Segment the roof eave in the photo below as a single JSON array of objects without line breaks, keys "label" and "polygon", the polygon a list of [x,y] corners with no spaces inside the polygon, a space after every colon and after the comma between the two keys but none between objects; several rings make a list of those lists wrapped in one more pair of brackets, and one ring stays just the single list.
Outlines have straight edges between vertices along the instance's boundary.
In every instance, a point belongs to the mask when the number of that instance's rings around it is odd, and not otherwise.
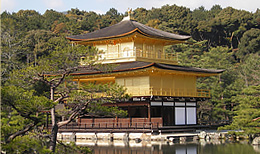
[{"label": "roof eave", "polygon": [[103,37],[96,38],[90,39],[76,39],[68,37],[65,38],[68,39],[72,41],[84,42],[91,41],[98,41],[106,39],[112,39],[122,37],[133,34],[135,32],[139,29],[137,28],[129,32],[122,34],[113,36]]},{"label": "roof eave", "polygon": [[114,36],[104,37],[95,38],[91,39],[78,39],[67,37],[65,38],[68,39],[71,41],[78,42],[76,43],[85,42],[101,41],[103,40],[114,39],[127,36],[134,34],[136,32],[140,33],[142,35],[152,38],[161,39],[171,41],[178,41],[183,42],[191,38],[191,36],[186,36],[185,38],[181,39],[172,38],[156,36],[145,33],[140,30],[141,29],[135,28],[135,29],[127,33],[122,34]]},{"label": "roof eave", "polygon": [[[148,63],[148,64],[141,66],[132,68],[120,69],[113,70],[106,73],[109,73],[116,73],[130,71],[134,71],[144,69],[151,67],[155,67],[164,70],[164,69],[169,70],[171,70],[180,72],[193,73],[197,74],[198,77],[211,76],[219,75],[219,74],[224,72],[226,70],[211,70],[207,69],[199,70],[200,69],[198,68],[193,68],[194,70],[188,70],[175,68],[166,68],[161,66],[156,63]],[[97,72],[90,72],[72,73],[70,74],[74,76],[81,75],[93,75],[102,74],[107,72],[105,72],[99,71],[95,71]],[[190,69],[192,69],[191,67]]]}]

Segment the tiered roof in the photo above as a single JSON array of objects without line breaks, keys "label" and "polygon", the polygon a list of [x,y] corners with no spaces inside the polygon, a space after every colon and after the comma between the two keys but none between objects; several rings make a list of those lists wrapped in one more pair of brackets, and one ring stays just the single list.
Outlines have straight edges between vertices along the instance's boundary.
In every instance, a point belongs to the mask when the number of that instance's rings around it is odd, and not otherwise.
[{"label": "tiered roof", "polygon": [[[149,38],[163,39],[169,41],[178,41],[182,42],[190,38],[190,36],[180,35],[167,32],[153,28],[137,22],[138,21],[132,20],[128,17],[126,17],[120,22],[114,25],[92,32],[84,34],[78,35],[73,35],[66,38],[74,42],[85,42],[100,41],[119,38],[122,37],[129,36],[135,33],[138,33]],[[224,71],[225,70],[215,70],[198,68],[190,67],[175,65],[164,64],[160,63],[148,62],[134,61],[136,62],[121,63],[114,67],[109,73],[124,72],[129,71],[138,70],[153,67],[165,70],[172,70],[180,72],[189,72],[197,74],[205,74],[197,76],[210,76],[215,75]],[[85,75],[98,74],[107,73],[109,72],[104,72],[96,70],[86,70],[83,68],[78,71],[71,74],[72,75]]]},{"label": "tiered roof", "polygon": [[171,65],[158,63],[145,62],[135,61],[136,62],[124,63],[118,64],[113,67],[112,68],[111,70],[107,71],[108,70],[104,71],[97,69],[89,70],[84,69],[84,67],[83,67],[79,70],[78,71],[71,74],[72,75],[94,75],[108,73],[112,73],[125,72],[141,70],[148,68],[152,68],[152,67],[164,70],[169,70],[176,71],[181,73],[182,72],[200,73],[205,74],[202,76],[210,76],[214,74],[222,73],[225,70],[218,70],[206,69],[191,67],[175,65]]},{"label": "tiered roof", "polygon": [[170,40],[177,40],[184,41],[190,38],[190,36],[187,36],[175,34],[167,32],[147,26],[136,21],[132,20],[128,19],[130,20],[123,20],[120,22],[114,25],[92,32],[80,35],[73,35],[66,38],[72,41],[87,41],[102,40],[106,39],[117,38],[130,35],[136,32],[148,37],[152,38],[156,38]]}]

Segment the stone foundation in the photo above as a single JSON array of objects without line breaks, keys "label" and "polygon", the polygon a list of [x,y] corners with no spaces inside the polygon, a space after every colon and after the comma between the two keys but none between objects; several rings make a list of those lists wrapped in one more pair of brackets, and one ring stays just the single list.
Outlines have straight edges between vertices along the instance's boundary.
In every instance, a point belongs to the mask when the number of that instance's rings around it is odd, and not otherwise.
[{"label": "stone foundation", "polygon": [[225,139],[225,140],[229,139],[234,140],[242,139],[246,139],[249,137],[242,135],[244,136],[235,136],[231,134],[227,134],[229,133],[227,131],[223,132],[211,131],[198,131],[195,133],[177,133],[161,134],[155,135],[151,133],[63,133],[58,133],[58,140],[66,141],[71,142],[79,140],[84,140],[88,141],[89,140],[94,141],[92,140],[105,141],[123,141],[125,142],[134,141],[137,143],[143,141],[149,142],[154,141],[163,141],[175,143],[194,142],[198,140],[212,140]]}]

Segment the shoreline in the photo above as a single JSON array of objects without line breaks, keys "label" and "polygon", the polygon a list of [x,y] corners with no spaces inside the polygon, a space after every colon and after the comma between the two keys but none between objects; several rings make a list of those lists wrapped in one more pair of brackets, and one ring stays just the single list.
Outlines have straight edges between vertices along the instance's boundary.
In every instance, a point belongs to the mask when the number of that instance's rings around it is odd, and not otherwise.
[{"label": "shoreline", "polygon": [[[80,140],[85,141],[83,140],[88,141],[88,140],[93,141],[100,141],[98,140],[105,141],[132,141],[132,140],[136,142],[147,141],[158,141],[175,142],[173,143],[192,141],[201,140],[211,140],[222,139],[226,140],[228,139],[232,140],[249,139],[249,136],[243,135],[236,136],[227,132],[232,131],[230,130],[224,130],[220,131],[214,130],[198,130],[195,132],[171,133],[161,133],[157,134],[147,133],[92,133],[66,132],[58,133],[58,137],[57,135],[58,140],[65,141],[75,142]],[[238,132],[240,131],[235,131]]]}]

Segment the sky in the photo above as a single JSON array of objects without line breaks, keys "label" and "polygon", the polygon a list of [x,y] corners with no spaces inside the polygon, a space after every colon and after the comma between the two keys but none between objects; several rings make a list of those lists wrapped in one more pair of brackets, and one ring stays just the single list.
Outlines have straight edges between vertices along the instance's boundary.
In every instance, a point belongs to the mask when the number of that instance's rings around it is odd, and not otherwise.
[{"label": "sky", "polygon": [[172,5],[184,6],[193,10],[203,5],[208,11],[213,5],[217,4],[224,8],[230,6],[236,9],[245,10],[254,13],[260,6],[260,0],[1,0],[1,13],[4,11],[13,12],[17,12],[20,10],[35,10],[42,14],[48,9],[52,9],[61,12],[70,10],[72,8],[78,8],[79,10],[90,11],[94,11],[100,14],[105,14],[110,8],[114,8],[121,13],[126,12],[128,8],[136,9],[142,7],[147,9],[151,9],[152,7],[156,8],[160,8],[162,6],[167,4]]}]

